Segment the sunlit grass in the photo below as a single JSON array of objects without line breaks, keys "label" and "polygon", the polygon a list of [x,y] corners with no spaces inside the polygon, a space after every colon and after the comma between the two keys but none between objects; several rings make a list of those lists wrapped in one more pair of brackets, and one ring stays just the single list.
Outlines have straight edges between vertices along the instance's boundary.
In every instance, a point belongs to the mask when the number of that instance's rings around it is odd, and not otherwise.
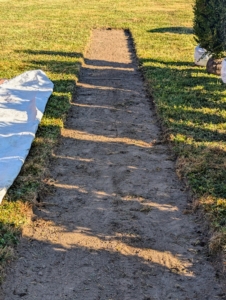
[{"label": "sunlit grass", "polygon": [[[216,76],[207,74],[203,68],[195,67],[193,63],[193,50],[195,45],[192,33],[192,10],[193,0],[157,0],[149,1],[145,0],[135,1],[117,0],[113,1],[107,0],[44,0],[33,1],[17,0],[8,1],[0,0],[0,45],[1,49],[0,62],[0,78],[11,78],[25,71],[35,69],[43,69],[54,83],[54,92],[49,101],[30,153],[20,175],[8,193],[1,209],[2,218],[0,223],[8,228],[19,228],[25,223],[23,213],[17,213],[22,201],[33,201],[37,194],[48,159],[60,133],[60,129],[64,126],[65,117],[73,97],[79,72],[90,36],[93,28],[118,28],[129,29],[132,34],[141,69],[144,75],[149,91],[154,98],[155,105],[168,137],[178,157],[178,174],[182,177],[186,177],[191,189],[201,201],[213,222],[214,228],[224,232],[226,227],[226,210],[223,204],[226,199],[226,132],[226,88]],[[0,248],[7,247],[0,244]]]}]

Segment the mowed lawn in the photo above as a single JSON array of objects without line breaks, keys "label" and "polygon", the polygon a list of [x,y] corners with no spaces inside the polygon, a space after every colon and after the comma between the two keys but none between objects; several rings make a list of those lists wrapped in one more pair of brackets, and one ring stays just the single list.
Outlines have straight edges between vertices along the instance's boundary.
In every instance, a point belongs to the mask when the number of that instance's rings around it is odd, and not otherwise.
[{"label": "mowed lawn", "polygon": [[195,43],[192,32],[193,13],[192,8],[194,1],[190,0],[134,0],[130,1],[122,0],[42,0],[0,0],[0,78],[11,78],[27,70],[43,69],[55,85],[54,92],[49,101],[45,114],[26,162],[19,176],[0,207],[0,259],[2,266],[13,257],[13,249],[18,240],[17,236],[24,224],[29,221],[30,203],[36,202],[38,189],[45,189],[44,177],[51,152],[59,136],[60,128],[64,126],[65,117],[76,90],[76,83],[93,28],[108,28],[129,29],[132,35],[138,58],[149,92],[152,97],[164,130],[163,139],[170,143],[177,159],[177,171],[179,176],[183,178],[193,193],[195,207],[202,206],[212,224],[213,236],[210,242],[210,248],[213,252],[226,244],[226,87],[217,76],[206,74],[205,69],[194,66],[193,57]]}]

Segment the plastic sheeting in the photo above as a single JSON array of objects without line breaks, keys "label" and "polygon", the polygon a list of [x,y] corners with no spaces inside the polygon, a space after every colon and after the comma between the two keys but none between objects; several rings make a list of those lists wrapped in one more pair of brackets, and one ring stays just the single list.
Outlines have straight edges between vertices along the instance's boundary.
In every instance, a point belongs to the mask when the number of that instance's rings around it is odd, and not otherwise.
[{"label": "plastic sheeting", "polygon": [[46,104],[53,90],[53,83],[48,78],[44,72],[40,70],[35,70],[26,72],[10,80],[6,81],[0,85],[0,204],[8,188],[9,188],[19,173],[29,151],[36,132],[44,112]]},{"label": "plastic sheeting", "polygon": [[206,54],[206,50],[198,46],[196,46],[194,52],[194,56],[195,64],[201,66],[205,67],[206,66],[208,61],[211,56],[211,55]]},{"label": "plastic sheeting", "polygon": [[225,82],[226,84],[226,58],[224,59],[223,59],[221,67],[221,78],[224,84]]}]

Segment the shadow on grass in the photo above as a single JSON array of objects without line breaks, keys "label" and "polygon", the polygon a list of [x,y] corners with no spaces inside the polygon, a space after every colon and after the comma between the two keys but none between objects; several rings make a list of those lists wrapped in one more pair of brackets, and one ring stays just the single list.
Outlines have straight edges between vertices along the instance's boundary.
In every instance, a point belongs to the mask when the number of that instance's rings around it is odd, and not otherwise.
[{"label": "shadow on grass", "polygon": [[[29,69],[40,69],[51,74],[50,79],[54,84],[54,90],[48,101],[42,121],[39,126],[36,136],[36,140],[32,144],[29,154],[21,171],[22,176],[18,176],[14,183],[8,192],[8,196],[9,200],[27,199],[26,195],[37,190],[40,180],[38,179],[39,173],[35,168],[28,168],[27,165],[32,164],[34,165],[34,160],[39,157],[41,161],[36,163],[41,170],[45,169],[42,159],[48,156],[46,152],[49,152],[59,136],[65,117],[70,107],[72,98],[75,91],[76,79],[81,64],[79,59],[83,57],[82,53],[71,52],[35,50],[37,51],[29,50],[19,51],[22,54],[31,54],[28,59],[27,64]],[[45,147],[47,143],[49,147]],[[28,177],[28,181],[24,179]],[[40,58],[41,55],[41,60],[35,58]],[[68,60],[63,59],[68,57]]]},{"label": "shadow on grass", "polygon": [[193,30],[192,28],[184,27],[165,27],[161,28],[157,28],[149,30],[148,31],[148,32],[153,33],[166,33],[183,34],[193,34]]},{"label": "shadow on grass", "polygon": [[[79,59],[83,57],[82,53],[51,51],[39,51],[28,50],[24,51],[18,51],[22,54],[30,54],[28,64],[29,69],[41,69],[48,73],[52,73],[52,78],[50,77],[54,84],[54,90],[48,101],[45,111],[44,116],[36,134],[36,138],[32,144],[30,151],[25,163],[22,168],[20,174],[8,191],[0,210],[1,215],[0,220],[0,281],[3,273],[5,264],[11,260],[13,256],[13,249],[18,240],[18,236],[20,232],[21,227],[27,219],[25,213],[26,201],[30,202],[34,201],[41,184],[41,178],[45,169],[47,161],[60,133],[61,128],[67,112],[68,112],[75,88],[75,80],[80,67]],[[35,59],[41,56],[42,60]],[[57,79],[54,79],[55,74],[57,74]]]},{"label": "shadow on grass", "polygon": [[81,53],[73,52],[54,51],[40,50],[25,50],[23,51],[19,50],[15,52],[22,53],[24,53],[34,55],[44,55],[57,56],[68,57],[81,58],[84,56]]},{"label": "shadow on grass", "polygon": [[[63,299],[66,293],[68,299],[149,299],[156,294],[155,289],[166,275],[170,279],[164,289],[158,292],[159,299],[166,299],[177,281],[195,283],[197,275],[192,272],[193,263],[185,263],[187,254],[179,244],[190,243],[190,238],[186,240],[187,225],[182,217],[182,208],[178,204],[178,199],[186,201],[187,197],[181,190],[176,174],[172,170],[174,162],[167,160],[167,147],[148,143],[155,138],[154,125],[146,127],[152,115],[146,114],[138,108],[142,101],[141,86],[131,85],[135,71],[130,71],[132,66],[113,62],[89,60],[89,66],[82,66],[77,97],[68,116],[68,121],[62,133],[60,147],[54,151],[53,160],[54,169],[51,175],[55,179],[45,178],[47,194],[42,197],[47,205],[35,208],[34,235],[24,239],[24,259],[18,262],[19,267],[11,275],[13,279],[8,294],[13,294],[19,278],[23,290],[28,281],[38,283],[28,285],[27,292],[30,296],[38,293],[40,276],[36,273],[42,271],[42,279],[47,277],[51,280],[42,280],[42,288],[38,295],[48,295],[50,284],[55,286],[50,298]],[[53,229],[56,233],[56,239],[51,239]],[[61,286],[66,277],[65,292]],[[31,271],[27,280],[25,269]],[[117,128],[112,126],[117,119]],[[144,286],[147,296],[143,296]],[[45,264],[45,269],[38,269]],[[187,298],[184,293],[181,299]],[[38,253],[37,258],[32,254]],[[56,270],[57,276],[53,275]],[[161,165],[165,159],[166,163]]]},{"label": "shadow on grass", "polygon": [[160,113],[164,123],[173,137],[176,153],[183,158],[184,162],[180,167],[182,168],[181,173],[187,176],[193,190],[199,194],[209,194],[215,197],[226,199],[226,172],[225,168],[226,156],[226,134],[225,130],[226,116],[225,86],[219,78],[207,74],[204,68],[194,66],[189,62],[175,62],[151,59],[141,59],[143,70],[150,85],[154,91],[156,104],[157,108]]},{"label": "shadow on grass", "polygon": [[[165,148],[161,150],[158,144],[146,147],[139,147],[134,143],[139,129],[143,131],[144,118],[140,124],[135,122],[139,110],[130,111],[132,106],[139,104],[141,100],[136,94],[137,86],[132,87],[128,81],[133,75],[130,70],[119,70],[127,66],[104,61],[88,61],[89,65],[110,67],[111,72],[97,68],[95,74],[99,75],[99,81],[94,77],[84,76],[80,81],[80,97],[74,104],[77,114],[73,113],[62,138],[62,145],[65,145],[64,152],[56,152],[54,165],[59,166],[53,172],[54,180],[46,181],[48,194],[46,207],[37,207],[34,234],[24,240],[24,249],[23,258],[18,263],[19,267],[11,274],[14,279],[8,293],[15,293],[19,280],[22,288],[27,294],[48,295],[50,284],[55,284],[50,297],[74,299],[77,295],[81,299],[124,299],[150,299],[150,296],[158,294],[161,299],[166,299],[175,287],[175,282],[180,281],[180,285],[189,280],[191,287],[197,283],[196,274],[189,273],[195,259],[190,259],[191,263],[185,267],[184,265],[187,254],[181,244],[191,249],[191,236],[186,236],[187,224],[182,214],[182,206],[177,205],[179,199],[186,197],[179,187],[179,183],[174,172],[168,172],[174,166],[169,161],[161,172],[161,183],[159,175],[152,176],[153,168],[159,166],[160,161],[164,160],[167,152]],[[191,101],[183,87],[185,83],[188,89],[197,88],[197,83],[193,78],[192,71],[177,69],[177,64],[171,65],[176,69],[170,70],[170,63],[149,60],[143,62],[151,65],[143,68],[150,79],[155,79],[156,92],[163,103],[162,110],[167,121],[169,111],[175,116],[178,101],[183,111],[183,104],[192,108]],[[117,128],[112,129],[113,120],[117,120],[117,126],[128,121],[128,128],[135,123],[136,131],[119,132],[115,135]],[[52,117],[60,115],[60,96],[56,96],[52,110],[45,112]],[[60,63],[51,59],[48,65],[41,61],[36,64],[60,72]],[[65,93],[70,82],[60,80],[55,82],[57,91]],[[170,278],[162,291],[155,291],[155,287],[162,281],[163,276]],[[200,287],[197,292],[188,290],[189,296],[194,297],[204,295]],[[79,125],[85,128],[81,134],[76,134]],[[58,233],[65,232],[65,239],[59,240]],[[94,109],[99,112],[100,120],[93,116]],[[186,125],[183,129],[189,135],[192,129]],[[203,140],[211,138],[207,131],[207,138],[198,133]],[[65,134],[71,130],[75,132],[71,137]],[[154,63],[162,63],[163,67],[155,67]],[[169,225],[174,228],[174,232],[170,232]],[[184,291],[181,299],[187,298]],[[121,99],[125,99],[122,110]],[[89,290],[94,281],[96,286]],[[103,128],[109,129],[103,135]],[[163,183],[169,182],[168,189]],[[149,159],[141,161],[141,156]],[[84,68],[85,75],[90,71]],[[42,279],[47,277],[54,282]],[[68,165],[73,170],[70,174]],[[56,269],[58,276],[53,276]],[[151,160],[151,152],[155,154]],[[183,83],[178,83],[182,77]],[[191,113],[190,118],[196,118]],[[107,82],[102,78],[109,78]],[[143,188],[149,186],[148,191]],[[53,233],[57,233],[53,240]],[[143,296],[144,289],[147,296]],[[129,121],[125,115],[130,116]],[[205,133],[204,128],[199,128]],[[32,283],[27,285],[27,280]],[[152,188],[148,185],[152,182]],[[36,275],[41,273],[41,277]]]}]

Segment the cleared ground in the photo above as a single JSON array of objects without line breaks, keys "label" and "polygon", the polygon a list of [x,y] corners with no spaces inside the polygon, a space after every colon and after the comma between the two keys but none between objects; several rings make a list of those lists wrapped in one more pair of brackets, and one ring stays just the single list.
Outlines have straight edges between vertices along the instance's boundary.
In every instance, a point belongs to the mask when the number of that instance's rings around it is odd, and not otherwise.
[{"label": "cleared ground", "polygon": [[[201,206],[204,212],[203,216],[210,221],[209,246],[211,254],[221,250],[226,251],[226,142],[226,87],[217,76],[207,74],[205,70],[194,65],[193,60],[194,47],[196,46],[192,32],[193,12],[194,0],[142,0],[136,1],[112,0],[29,0],[0,0],[0,22],[1,26],[0,43],[1,47],[0,64],[0,78],[11,78],[28,70],[42,69],[54,83],[54,91],[48,102],[45,113],[28,157],[17,179],[8,192],[0,208],[0,281],[4,272],[4,266],[12,259],[15,245],[18,240],[18,234],[28,219],[29,204],[36,202],[38,194],[43,185],[42,181],[53,147],[58,140],[60,129],[64,127],[65,117],[77,88],[76,84],[80,67],[84,60],[84,54],[93,28],[106,28],[129,29],[133,37],[139,63],[149,92],[152,96],[158,116],[164,128],[164,138],[170,142],[174,153],[177,157],[177,173],[190,186],[196,206]],[[222,272],[226,261],[223,257]]]},{"label": "cleared ground", "polygon": [[130,37],[127,33],[121,30],[95,30],[80,75],[77,92],[68,117],[67,125],[62,131],[61,142],[55,151],[49,178],[45,179],[50,194],[41,200],[48,204],[36,210],[33,223],[24,230],[23,239],[18,249],[18,259],[3,286],[1,299],[7,300],[18,299],[31,299],[60,300],[64,299],[109,300],[164,300],[223,299],[223,294],[212,269],[206,258],[206,252],[200,231],[200,226],[193,215],[184,214],[189,196],[175,174],[175,164],[167,145],[162,143],[157,121],[145,92],[141,76],[138,71]]}]

